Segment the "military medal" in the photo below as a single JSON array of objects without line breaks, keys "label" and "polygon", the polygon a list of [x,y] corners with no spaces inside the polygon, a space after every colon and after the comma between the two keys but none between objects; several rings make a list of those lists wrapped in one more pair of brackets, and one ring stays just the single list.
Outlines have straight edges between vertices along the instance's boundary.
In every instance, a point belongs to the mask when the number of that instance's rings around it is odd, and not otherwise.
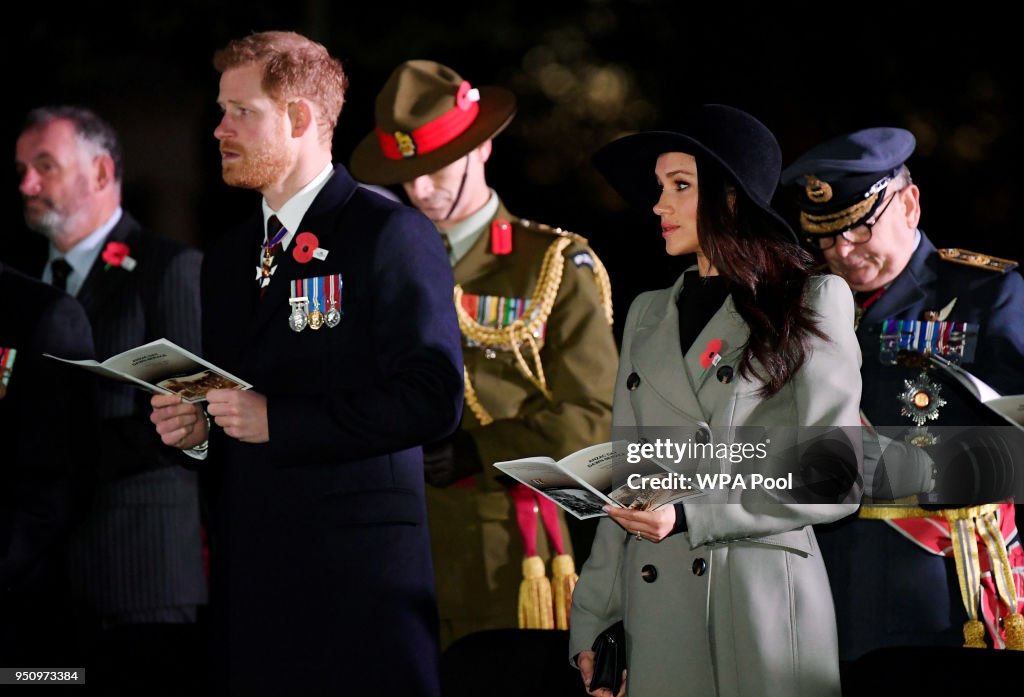
[{"label": "military medal", "polygon": [[917,428],[911,430],[905,437],[906,441],[920,447],[937,444],[938,440],[937,436],[929,432],[924,423],[937,419],[939,415],[939,409],[947,403],[941,395],[941,386],[932,381],[928,376],[926,372],[922,372],[916,379],[904,381],[904,391],[898,396],[901,403],[901,415],[909,417],[915,424]]},{"label": "military medal", "polygon": [[325,319],[326,324],[330,329],[335,327],[341,322],[341,313],[337,306],[337,300],[340,296],[342,281],[340,274],[332,274],[329,278],[329,297],[328,301],[329,305]]},{"label": "military medal", "polygon": [[290,281],[291,296],[289,300],[292,309],[288,320],[290,328],[296,332],[300,332],[306,328],[308,321],[307,314],[309,301],[308,296],[302,295],[302,282],[298,280]]},{"label": "military medal", "polygon": [[256,279],[260,288],[264,288],[268,286],[272,275],[276,270],[277,266],[273,264],[275,258],[272,252],[273,248],[280,243],[283,238],[288,232],[286,228],[282,227],[272,239],[261,244],[262,254],[261,266],[257,267],[256,274]]},{"label": "military medal", "polygon": [[[513,325],[525,327],[532,338],[542,345],[546,331],[546,324],[536,321],[541,309],[534,305],[531,299],[470,294],[462,293],[460,297],[460,307],[468,319],[489,330],[498,330],[505,329]],[[486,342],[477,341],[473,337],[465,336],[467,345],[474,347],[484,346]],[[512,345],[493,343],[492,347],[499,350],[512,350]],[[527,337],[519,333],[520,340],[515,343],[522,346]]]},{"label": "military medal", "polygon": [[307,286],[312,286],[311,293],[314,309],[308,316],[308,323],[310,328],[314,330],[318,330],[324,325],[324,316],[320,309],[320,305],[319,301],[321,285],[321,278],[304,279],[303,284]]},{"label": "military medal", "polygon": [[307,314],[305,310],[307,304],[304,298],[294,298],[289,301],[292,305],[292,310],[289,316],[289,325],[292,330],[296,332],[301,332],[307,326]]},{"label": "military medal", "polygon": [[[906,364],[907,354],[938,355],[954,363],[969,363],[973,361],[977,340],[979,325],[975,323],[940,321],[925,321],[888,319],[883,322],[880,335],[879,361],[885,365]],[[941,316],[940,312],[933,316]]]},{"label": "military medal", "polygon": [[948,403],[941,395],[941,386],[930,378],[927,371],[931,364],[931,358],[936,357],[956,365],[973,362],[979,327],[976,323],[947,321],[956,303],[956,298],[940,310],[927,311],[923,314],[924,320],[904,320],[888,319],[883,322],[880,334],[879,360],[883,364],[918,369],[922,371],[915,379],[904,380],[904,389],[897,397],[901,405],[900,414],[908,417],[917,425],[904,436],[906,441],[920,447],[937,444],[939,438],[927,430],[926,423],[938,419],[940,408]]},{"label": "military medal", "polygon": [[6,348],[0,347],[0,399],[3,399],[6,394],[10,378],[13,371],[14,360],[17,354],[17,350],[13,348]]},{"label": "military medal", "polygon": [[939,408],[947,403],[940,395],[941,386],[933,382],[923,371],[916,379],[904,381],[904,390],[899,397],[902,404],[901,415],[910,417],[917,426],[923,426],[927,421],[937,419],[939,414]]},{"label": "military medal", "polygon": [[308,314],[308,323],[310,328],[314,330],[318,330],[324,325],[324,315],[319,309],[318,305],[316,305],[314,311]]}]

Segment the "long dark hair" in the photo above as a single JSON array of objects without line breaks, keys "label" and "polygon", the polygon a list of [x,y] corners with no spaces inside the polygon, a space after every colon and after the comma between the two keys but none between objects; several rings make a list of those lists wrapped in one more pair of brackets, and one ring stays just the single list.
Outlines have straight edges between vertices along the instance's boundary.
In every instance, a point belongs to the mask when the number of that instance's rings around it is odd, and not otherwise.
[{"label": "long dark hair", "polygon": [[[759,393],[765,399],[778,392],[803,364],[807,357],[809,340],[812,335],[827,339],[817,325],[814,311],[808,307],[803,293],[813,262],[812,256],[798,245],[778,223],[752,202],[731,182],[716,161],[697,155],[698,193],[698,236],[701,248],[708,260],[727,281],[736,309],[749,327],[750,337],[739,366],[739,373],[745,377],[755,377],[765,383]],[[764,374],[754,368],[754,360],[761,365]]]}]

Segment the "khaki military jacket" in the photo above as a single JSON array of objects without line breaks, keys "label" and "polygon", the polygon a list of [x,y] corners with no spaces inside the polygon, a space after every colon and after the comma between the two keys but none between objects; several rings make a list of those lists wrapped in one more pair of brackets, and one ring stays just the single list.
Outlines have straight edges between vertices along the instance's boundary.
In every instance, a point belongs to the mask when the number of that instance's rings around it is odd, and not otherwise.
[{"label": "khaki military jacket", "polygon": [[[462,305],[478,309],[465,314],[486,319],[481,303],[512,313],[534,294],[551,246],[564,239],[567,243],[554,259],[562,274],[550,313],[536,342],[548,396],[523,372],[513,351],[480,344],[462,336],[466,372],[476,405],[465,407],[461,427],[473,436],[483,463],[483,471],[470,479],[442,489],[428,487],[427,493],[441,624],[442,646],[474,630],[517,626],[517,603],[524,547],[511,498],[497,478],[493,462],[532,456],[548,456],[558,459],[574,451],[610,439],[611,411],[618,357],[605,300],[610,291],[602,287],[593,268],[601,262],[582,238],[513,217],[501,204],[492,222],[505,220],[511,228],[511,252],[494,255],[489,228],[454,267],[455,281],[464,293]],[[537,553],[547,561],[553,552],[538,520]],[[531,347],[521,347],[520,354],[536,378],[538,372]],[[563,519],[561,529],[566,551],[570,551],[568,532]]]}]

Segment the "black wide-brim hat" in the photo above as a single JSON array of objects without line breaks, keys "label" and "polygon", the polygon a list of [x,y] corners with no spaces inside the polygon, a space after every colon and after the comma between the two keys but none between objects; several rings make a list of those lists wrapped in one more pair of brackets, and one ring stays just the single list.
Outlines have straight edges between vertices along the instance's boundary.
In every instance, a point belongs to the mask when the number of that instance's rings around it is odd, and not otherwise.
[{"label": "black wide-brim hat", "polygon": [[[516,98],[509,90],[495,86],[484,86],[474,90],[457,72],[446,66],[429,60],[409,60],[397,67],[377,97],[375,105],[376,128],[357,145],[350,159],[350,170],[355,178],[365,183],[389,185],[412,181],[420,176],[433,173],[460,159],[477,147],[497,135],[510,123],[516,112]],[[383,150],[386,143],[390,149],[390,156]]]},{"label": "black wide-brim hat", "polygon": [[766,213],[769,221],[785,236],[799,243],[799,238],[788,223],[771,207],[771,200],[779,184],[782,161],[781,150],[775,137],[767,127],[753,116],[739,109],[725,105],[709,104],[698,108],[687,114],[676,130],[651,131],[625,136],[601,148],[594,156],[594,164],[617,192],[630,203],[641,206],[653,206],[659,197],[654,170],[658,156],[668,152],[681,152],[713,160],[722,168],[727,178],[755,205]]}]

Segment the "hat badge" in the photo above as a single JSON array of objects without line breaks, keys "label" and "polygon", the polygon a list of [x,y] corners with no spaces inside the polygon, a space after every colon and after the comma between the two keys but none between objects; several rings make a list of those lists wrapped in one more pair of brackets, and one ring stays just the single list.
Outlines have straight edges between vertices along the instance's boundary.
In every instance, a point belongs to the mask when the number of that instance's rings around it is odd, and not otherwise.
[{"label": "hat badge", "polygon": [[808,174],[806,178],[805,190],[808,198],[815,203],[825,203],[831,200],[833,194],[831,186],[826,182],[819,179],[814,174]]},{"label": "hat badge", "polygon": [[416,143],[411,134],[397,129],[394,133],[394,137],[400,154],[403,158],[407,159],[415,157],[417,153]]}]

